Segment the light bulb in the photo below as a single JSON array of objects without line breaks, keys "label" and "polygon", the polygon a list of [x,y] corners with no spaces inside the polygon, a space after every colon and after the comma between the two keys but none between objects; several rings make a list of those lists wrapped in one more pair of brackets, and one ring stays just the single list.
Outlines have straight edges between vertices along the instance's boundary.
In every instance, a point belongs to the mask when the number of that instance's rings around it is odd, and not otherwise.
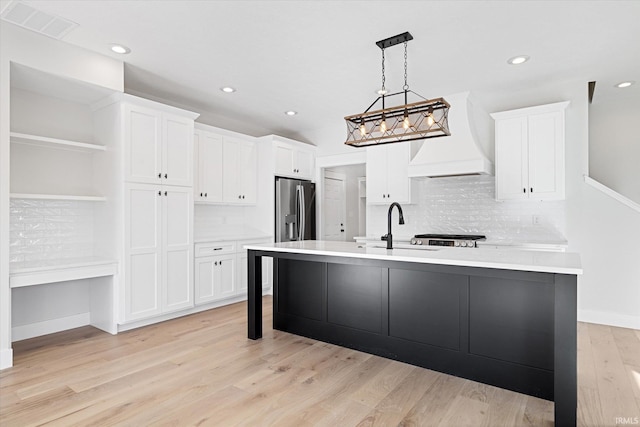
[{"label": "light bulb", "polygon": [[380,124],[380,130],[383,134],[384,133],[387,131],[387,127],[385,119],[383,118]]},{"label": "light bulb", "polygon": [[362,121],[359,128],[360,130],[361,136],[366,136],[366,128],[364,122],[365,121]]},{"label": "light bulb", "polygon": [[403,124],[403,128],[406,129],[404,130],[409,129],[410,125],[409,116],[408,117],[408,113],[405,109]]},{"label": "light bulb", "polygon": [[432,113],[429,113],[427,117],[427,122],[428,126],[432,126],[433,125],[435,121],[433,116]]}]

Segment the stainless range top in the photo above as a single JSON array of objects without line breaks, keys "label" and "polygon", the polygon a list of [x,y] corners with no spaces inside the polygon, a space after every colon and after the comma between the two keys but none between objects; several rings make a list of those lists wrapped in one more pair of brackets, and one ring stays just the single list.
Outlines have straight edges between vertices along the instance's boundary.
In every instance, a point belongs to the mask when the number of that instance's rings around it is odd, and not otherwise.
[{"label": "stainless range top", "polygon": [[420,234],[415,236],[410,240],[411,245],[424,246],[455,247],[477,247],[477,241],[485,240],[487,236],[481,235],[465,235],[443,234]]}]

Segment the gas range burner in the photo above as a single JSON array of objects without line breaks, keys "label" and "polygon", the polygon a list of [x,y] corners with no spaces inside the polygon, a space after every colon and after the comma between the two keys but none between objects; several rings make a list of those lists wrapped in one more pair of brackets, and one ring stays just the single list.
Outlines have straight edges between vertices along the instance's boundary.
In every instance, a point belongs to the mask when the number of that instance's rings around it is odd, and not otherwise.
[{"label": "gas range burner", "polygon": [[481,235],[464,235],[442,234],[420,234],[412,238],[410,243],[413,245],[436,246],[445,247],[477,247],[477,241],[485,240],[487,236]]}]

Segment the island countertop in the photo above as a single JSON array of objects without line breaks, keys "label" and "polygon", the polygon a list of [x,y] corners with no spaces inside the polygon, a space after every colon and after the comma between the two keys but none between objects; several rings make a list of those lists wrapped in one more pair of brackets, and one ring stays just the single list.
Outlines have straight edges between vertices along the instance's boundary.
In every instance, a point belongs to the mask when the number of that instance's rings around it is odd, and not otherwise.
[{"label": "island countertop", "polygon": [[246,245],[245,249],[344,257],[433,264],[526,271],[578,275],[583,273],[579,254],[573,253],[520,250],[510,250],[471,248],[413,249],[398,248],[390,250],[383,248],[366,247],[365,245],[349,242],[325,241],[310,241],[301,241],[263,244],[255,245]]}]

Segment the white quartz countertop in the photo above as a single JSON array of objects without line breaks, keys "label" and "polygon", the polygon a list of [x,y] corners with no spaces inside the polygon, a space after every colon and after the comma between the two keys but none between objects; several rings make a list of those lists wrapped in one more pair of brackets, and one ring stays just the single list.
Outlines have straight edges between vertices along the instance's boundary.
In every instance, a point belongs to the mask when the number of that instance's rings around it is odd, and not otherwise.
[{"label": "white quartz countertop", "polygon": [[397,248],[391,249],[368,247],[361,244],[349,242],[319,241],[300,241],[296,242],[273,243],[254,245],[246,245],[245,249],[264,250],[281,252],[344,257],[419,263],[501,269],[578,275],[583,273],[579,254],[574,253],[520,250],[516,251],[512,250],[472,248],[446,248],[430,250],[419,249]]},{"label": "white quartz countertop", "polygon": [[267,239],[272,239],[272,236],[257,232],[249,232],[245,233],[224,234],[218,233],[200,233],[194,236],[194,243],[205,243],[209,242],[230,241],[250,240]]}]

